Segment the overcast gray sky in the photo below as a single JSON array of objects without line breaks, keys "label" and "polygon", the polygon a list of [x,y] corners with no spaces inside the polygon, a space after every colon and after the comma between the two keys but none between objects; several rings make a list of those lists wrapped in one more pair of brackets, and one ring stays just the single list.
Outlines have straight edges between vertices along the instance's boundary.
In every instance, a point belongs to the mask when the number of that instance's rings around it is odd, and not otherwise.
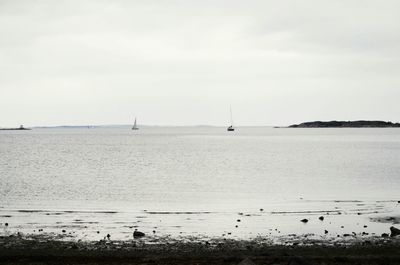
[{"label": "overcast gray sky", "polygon": [[191,125],[198,124],[227,125],[229,121],[229,104],[233,108],[235,124],[240,125],[284,125],[313,120],[329,120],[376,119],[400,121],[400,1],[336,0],[267,1],[243,0],[122,1],[56,0],[40,1],[0,0],[0,126],[80,124],[130,124],[137,115],[140,124]]}]

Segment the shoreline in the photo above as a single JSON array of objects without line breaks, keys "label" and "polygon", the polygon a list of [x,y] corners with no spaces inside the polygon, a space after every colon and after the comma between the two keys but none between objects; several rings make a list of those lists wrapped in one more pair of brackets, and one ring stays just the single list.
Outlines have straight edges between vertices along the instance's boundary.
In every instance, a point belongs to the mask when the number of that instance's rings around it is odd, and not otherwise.
[{"label": "shoreline", "polygon": [[400,264],[400,237],[386,238],[371,237],[366,239],[356,238],[349,240],[342,238],[337,242],[327,241],[300,240],[300,243],[291,242],[285,245],[277,245],[272,243],[266,238],[260,238],[252,240],[222,240],[218,239],[202,242],[194,240],[185,242],[178,240],[171,240],[165,239],[165,241],[149,243],[139,239],[124,241],[102,240],[97,242],[67,241],[43,237],[26,237],[18,235],[0,237],[0,264],[96,264],[100,263],[125,264],[238,264],[243,261],[247,264],[377,264]]}]

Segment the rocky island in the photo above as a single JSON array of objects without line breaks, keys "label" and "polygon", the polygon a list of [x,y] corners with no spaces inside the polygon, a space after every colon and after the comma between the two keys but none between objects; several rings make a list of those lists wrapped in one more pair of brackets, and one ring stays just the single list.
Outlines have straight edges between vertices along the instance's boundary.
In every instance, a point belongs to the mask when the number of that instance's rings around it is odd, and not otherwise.
[{"label": "rocky island", "polygon": [[356,121],[320,121],[306,122],[299,124],[290,125],[289,128],[379,128],[396,127],[400,128],[400,123],[395,123],[383,121],[373,121],[363,120],[360,120]]},{"label": "rocky island", "polygon": [[0,130],[32,130],[30,128],[26,128],[22,125],[19,126],[21,127],[15,128],[0,128]]}]

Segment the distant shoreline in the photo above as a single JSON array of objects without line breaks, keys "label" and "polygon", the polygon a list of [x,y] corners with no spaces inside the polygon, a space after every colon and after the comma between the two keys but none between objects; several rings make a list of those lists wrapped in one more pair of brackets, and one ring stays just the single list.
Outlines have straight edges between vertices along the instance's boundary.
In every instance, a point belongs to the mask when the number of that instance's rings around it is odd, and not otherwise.
[{"label": "distant shoreline", "polygon": [[0,128],[0,130],[32,130],[29,128]]},{"label": "distant shoreline", "polygon": [[320,121],[306,122],[298,124],[291,125],[286,128],[400,128],[400,123],[395,123],[383,121],[382,121],[357,120],[359,121]]}]

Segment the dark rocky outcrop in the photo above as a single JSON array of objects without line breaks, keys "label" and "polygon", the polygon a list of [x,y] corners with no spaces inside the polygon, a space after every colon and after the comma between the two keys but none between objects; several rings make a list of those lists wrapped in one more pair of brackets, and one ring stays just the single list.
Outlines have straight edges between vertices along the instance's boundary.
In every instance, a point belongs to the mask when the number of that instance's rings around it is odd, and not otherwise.
[{"label": "dark rocky outcrop", "polygon": [[361,120],[357,121],[321,121],[305,122],[300,124],[290,125],[289,128],[359,128],[368,127],[373,128],[373,127],[377,128],[394,127],[399,127],[400,129],[400,123],[395,123],[383,121],[376,121]]}]

